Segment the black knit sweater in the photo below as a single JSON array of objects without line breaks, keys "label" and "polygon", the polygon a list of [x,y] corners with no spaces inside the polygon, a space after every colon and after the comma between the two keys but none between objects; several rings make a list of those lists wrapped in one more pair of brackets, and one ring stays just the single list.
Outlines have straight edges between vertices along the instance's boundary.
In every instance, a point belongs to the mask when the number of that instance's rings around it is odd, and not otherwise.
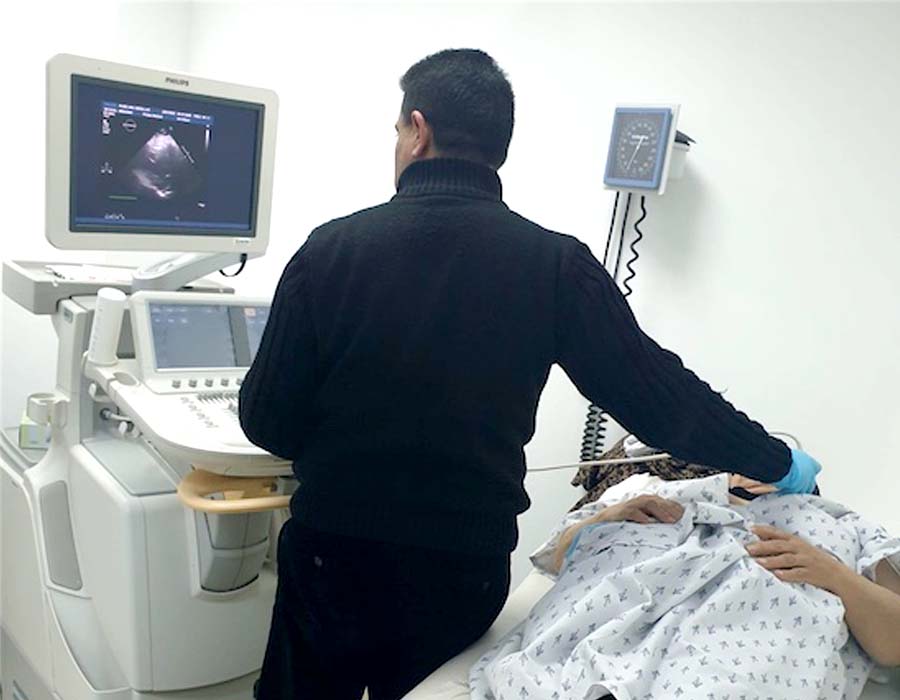
[{"label": "black knit sweater", "polygon": [[352,536],[480,554],[509,552],[517,542],[516,516],[528,508],[523,447],[533,436],[537,404],[552,364],[559,363],[581,392],[641,439],[682,459],[773,481],[785,476],[791,462],[788,448],[734,408],[640,330],[620,291],[586,246],[574,238],[548,231],[509,210],[501,200],[501,183],[494,170],[461,160],[438,159],[413,162],[401,176],[397,195],[387,203],[319,226],[288,264],[279,283],[260,348],[240,391],[240,420],[250,441],[293,462],[299,486],[292,502],[292,515],[311,528]]}]

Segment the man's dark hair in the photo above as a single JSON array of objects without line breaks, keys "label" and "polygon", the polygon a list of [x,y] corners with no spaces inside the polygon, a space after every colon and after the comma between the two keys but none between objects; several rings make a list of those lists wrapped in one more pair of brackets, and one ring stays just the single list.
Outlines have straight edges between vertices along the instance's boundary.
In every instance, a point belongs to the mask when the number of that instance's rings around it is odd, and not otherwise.
[{"label": "man's dark hair", "polygon": [[507,77],[490,55],[477,49],[448,49],[428,56],[410,67],[399,82],[404,94],[401,112],[404,122],[409,124],[412,111],[419,109],[433,129],[435,147],[443,156],[463,158],[499,168],[506,159],[514,122],[514,95]]}]

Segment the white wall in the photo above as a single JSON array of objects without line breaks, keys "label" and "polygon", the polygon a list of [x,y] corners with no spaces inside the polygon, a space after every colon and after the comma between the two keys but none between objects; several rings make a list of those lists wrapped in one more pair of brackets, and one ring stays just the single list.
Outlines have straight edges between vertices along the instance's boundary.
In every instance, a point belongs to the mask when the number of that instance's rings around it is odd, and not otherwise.
[{"label": "white wall", "polygon": [[[148,256],[55,251],[44,238],[45,104],[45,62],[55,54],[71,53],[128,63],[143,64],[184,71],[187,67],[191,11],[189,3],[144,4],[107,2],[31,3],[4,10],[4,41],[0,43],[0,64],[10,69],[4,72],[4,101],[0,116],[0,133],[4,133],[4,166],[0,172],[0,191],[2,195],[3,227],[0,231],[0,258],[23,260],[80,260],[123,262],[145,260]],[[0,308],[0,426],[5,427],[17,424],[28,393],[52,390],[55,377],[55,337],[48,317],[35,318],[3,296]]]},{"label": "white wall", "polygon": [[[509,161],[501,171],[508,205],[549,227],[575,234],[601,252],[612,198],[601,187],[612,107],[622,100],[672,100],[683,104],[681,127],[697,139],[686,177],[650,207],[633,305],[648,331],[769,429],[793,431],[825,465],[824,490],[900,533],[900,515],[885,492],[897,491],[900,410],[892,400],[900,379],[894,359],[900,334],[897,315],[900,287],[890,266],[900,255],[900,200],[895,193],[900,146],[897,134],[900,6],[887,4],[625,4],[569,5],[481,4],[321,5],[260,3],[120,6],[113,26],[75,10],[45,36],[33,26],[25,52],[16,59],[26,74],[17,89],[41,105],[43,60],[60,49],[177,68],[212,77],[273,87],[282,97],[270,255],[251,265],[235,286],[248,293],[271,293],[280,270],[311,229],[324,220],[382,201],[392,194],[393,123],[402,98],[396,80],[411,63],[430,52],[455,45],[488,49],[508,71],[517,95],[517,124]],[[532,467],[576,458],[585,403],[560,372],[555,372],[541,403],[537,436],[527,450]],[[17,119],[17,160],[28,162],[15,178],[16,195],[34,206],[16,208],[14,256],[38,255],[23,239],[41,240],[41,229],[24,212],[42,208],[42,126],[36,116],[31,124]],[[569,473],[531,475],[527,484],[535,505],[521,520],[522,543],[514,563],[514,579],[526,572],[525,557],[579,493],[567,485]],[[16,331],[4,325],[4,343]]]}]

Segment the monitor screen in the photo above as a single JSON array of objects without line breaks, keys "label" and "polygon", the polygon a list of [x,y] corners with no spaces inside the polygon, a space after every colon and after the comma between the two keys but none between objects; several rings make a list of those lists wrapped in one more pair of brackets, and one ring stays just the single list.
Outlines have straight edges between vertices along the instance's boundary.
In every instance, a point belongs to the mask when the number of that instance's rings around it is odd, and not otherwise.
[{"label": "monitor screen", "polygon": [[157,369],[194,368],[233,368],[239,366],[235,344],[229,307],[223,305],[176,304],[151,303],[150,308],[150,319]]},{"label": "monitor screen", "polygon": [[264,105],[204,96],[72,75],[70,205],[70,228],[71,232],[250,237],[255,235]]}]

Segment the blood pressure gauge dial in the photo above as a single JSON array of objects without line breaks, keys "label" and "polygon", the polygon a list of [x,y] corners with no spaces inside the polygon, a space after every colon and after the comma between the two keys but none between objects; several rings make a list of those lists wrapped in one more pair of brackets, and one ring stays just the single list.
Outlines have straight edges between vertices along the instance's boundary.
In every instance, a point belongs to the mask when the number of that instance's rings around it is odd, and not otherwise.
[{"label": "blood pressure gauge dial", "polygon": [[616,158],[619,171],[636,179],[646,179],[653,171],[660,145],[660,131],[658,125],[653,120],[642,118],[627,124],[618,141]]},{"label": "blood pressure gauge dial", "polygon": [[668,108],[633,108],[621,107],[616,109],[604,183],[608,186],[627,189],[659,190],[663,173],[663,168],[670,149],[670,136],[672,128],[672,110]]}]

